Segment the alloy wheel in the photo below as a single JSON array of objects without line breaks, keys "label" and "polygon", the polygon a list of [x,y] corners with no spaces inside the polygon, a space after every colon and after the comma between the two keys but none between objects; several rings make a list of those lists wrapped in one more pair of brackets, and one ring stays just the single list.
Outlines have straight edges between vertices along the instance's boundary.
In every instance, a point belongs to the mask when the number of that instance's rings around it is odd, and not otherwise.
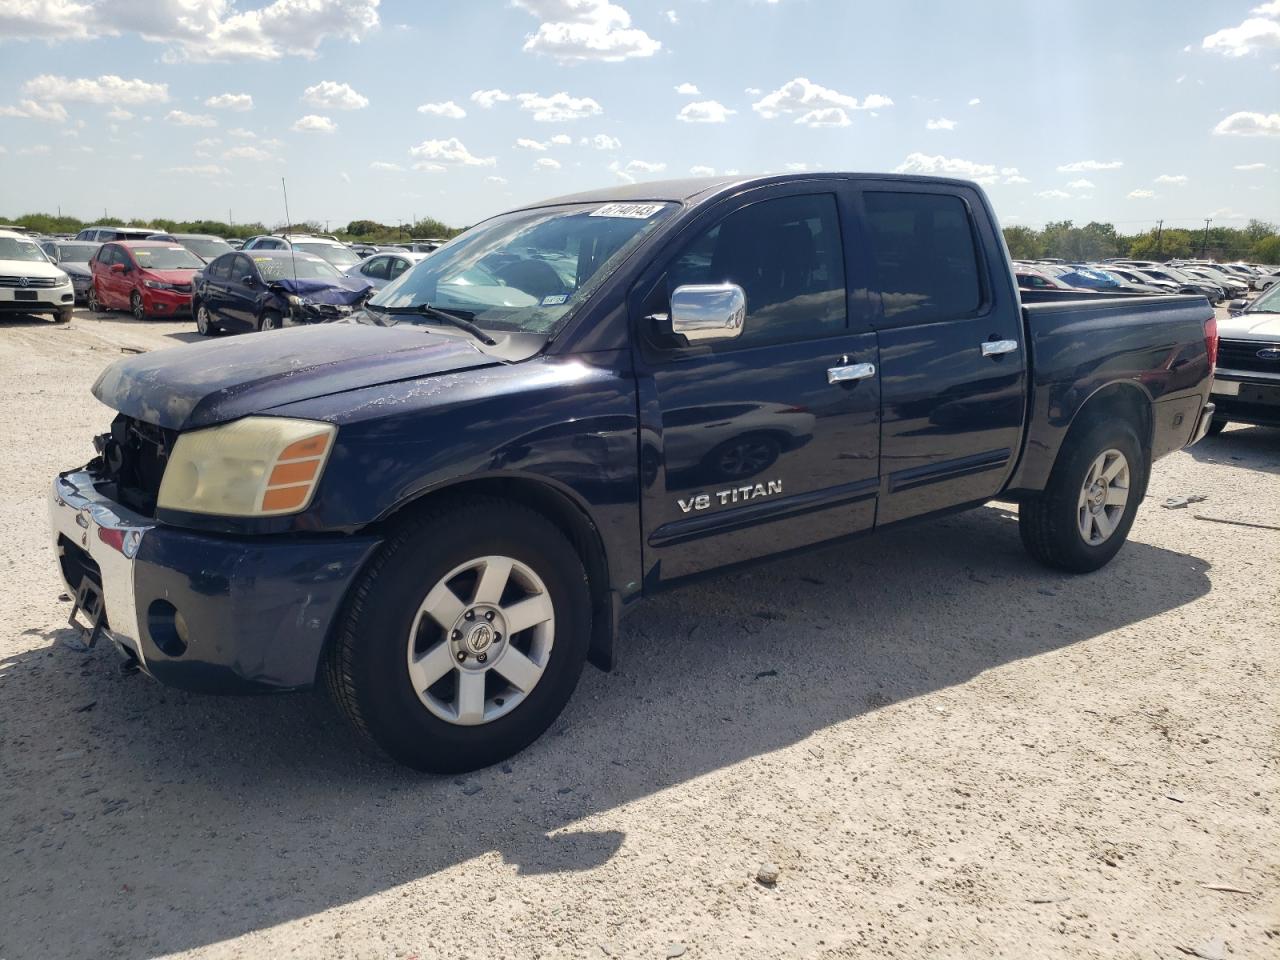
[{"label": "alloy wheel", "polygon": [[1095,459],[1086,475],[1078,498],[1077,515],[1079,532],[1086,543],[1095,547],[1108,540],[1120,523],[1129,500],[1131,473],[1128,460],[1120,450],[1112,448],[1104,451]]}]

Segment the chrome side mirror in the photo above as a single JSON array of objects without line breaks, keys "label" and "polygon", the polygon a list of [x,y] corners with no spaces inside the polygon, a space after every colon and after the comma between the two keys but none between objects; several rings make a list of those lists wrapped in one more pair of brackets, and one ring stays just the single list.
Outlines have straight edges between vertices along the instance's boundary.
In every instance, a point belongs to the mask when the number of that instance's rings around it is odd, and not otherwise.
[{"label": "chrome side mirror", "polygon": [[1236,299],[1231,301],[1228,305],[1229,310],[1240,312],[1242,312],[1248,304],[1248,300],[1244,299]]},{"label": "chrome side mirror", "polygon": [[746,311],[746,296],[744,290],[735,283],[684,285],[676,288],[671,297],[670,323],[672,332],[691,343],[737,338],[742,333]]}]

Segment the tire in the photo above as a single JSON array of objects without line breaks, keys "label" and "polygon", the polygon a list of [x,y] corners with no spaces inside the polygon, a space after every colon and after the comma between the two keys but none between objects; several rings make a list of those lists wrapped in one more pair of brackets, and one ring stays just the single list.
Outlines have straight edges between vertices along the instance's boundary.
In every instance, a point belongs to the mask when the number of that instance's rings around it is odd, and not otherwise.
[{"label": "tire", "polygon": [[87,293],[87,305],[89,310],[96,314],[103,310],[95,285],[91,285]]},{"label": "tire", "polygon": [[211,336],[215,335],[220,331],[220,327],[213,319],[206,306],[201,301],[196,301],[195,308],[195,320],[197,332],[203,336]]},{"label": "tire", "polygon": [[140,294],[135,290],[130,296],[130,311],[135,320],[142,321],[147,320],[147,316],[144,303]]},{"label": "tire", "polygon": [[1229,421],[1215,417],[1211,421],[1206,433],[1207,436],[1215,436],[1222,433]]},{"label": "tire", "polygon": [[[331,696],[358,732],[393,758],[413,768],[434,773],[455,773],[489,766],[520,751],[547,730],[573,694],[586,658],[591,626],[591,605],[586,576],[579,556],[564,535],[543,516],[518,504],[488,499],[459,501],[409,519],[399,526],[356,583],[322,667]],[[510,574],[493,573],[508,584],[499,615],[491,622],[492,646],[482,645],[483,581],[506,560],[511,561]],[[516,604],[530,601],[551,618],[519,630],[512,615],[513,637],[501,637],[500,629]],[[506,678],[516,667],[540,666],[540,675],[525,678],[523,692]],[[470,679],[473,694],[469,711],[464,705],[463,683]],[[493,662],[484,667],[476,648],[490,650]],[[425,613],[444,606],[446,614],[438,619]],[[450,602],[442,604],[431,598],[447,596]]]},{"label": "tire", "polygon": [[[1149,465],[1133,426],[1122,420],[1106,420],[1090,427],[1076,437],[1069,436],[1054,466],[1047,489],[1038,496],[1025,498],[1019,507],[1019,530],[1024,547],[1035,560],[1051,568],[1078,573],[1095,571],[1108,563],[1123,546],[1145,491]],[[1124,486],[1120,485],[1120,474],[1101,484],[1102,510],[1097,509],[1098,487],[1091,483],[1100,461],[1105,470],[1115,469],[1116,460],[1109,455],[1116,454],[1123,458]],[[1124,491],[1124,505],[1111,503]],[[1089,527],[1092,540],[1085,539],[1084,527]]]},{"label": "tire", "polygon": [[279,312],[275,311],[266,311],[259,317],[258,324],[258,330],[261,332],[282,329],[283,325],[283,318]]},{"label": "tire", "polygon": [[72,319],[74,310],[75,309],[72,307],[60,309],[55,315],[54,322],[60,324],[70,323]]}]

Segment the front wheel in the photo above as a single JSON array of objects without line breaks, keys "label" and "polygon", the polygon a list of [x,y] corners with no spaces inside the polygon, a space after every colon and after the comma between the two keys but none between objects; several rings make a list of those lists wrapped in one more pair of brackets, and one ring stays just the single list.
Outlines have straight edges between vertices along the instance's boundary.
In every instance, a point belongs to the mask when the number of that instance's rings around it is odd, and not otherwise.
[{"label": "front wheel", "polygon": [[214,321],[207,307],[201,302],[197,302],[195,314],[196,328],[198,333],[203,336],[211,336],[215,334],[219,331],[219,327]]},{"label": "front wheel", "polygon": [[145,321],[147,317],[143,300],[139,292],[135,291],[130,295],[130,311],[134,318],[139,321]]},{"label": "front wheel", "polygon": [[345,618],[326,656],[325,674],[332,697],[357,730],[398,761],[415,768],[438,773],[467,771],[489,765],[523,750],[555,720],[573,692],[585,661],[590,631],[590,598],[583,564],[564,534],[540,514],[514,503],[474,499],[406,521],[381,550],[354,588]]},{"label": "front wheel", "polygon": [[61,308],[56,314],[54,322],[60,324],[70,323],[73,317],[74,307]]},{"label": "front wheel", "polygon": [[87,305],[89,310],[96,314],[102,311],[102,305],[97,291],[95,286],[91,285],[87,294]]},{"label": "front wheel", "polygon": [[1148,466],[1135,431],[1127,422],[1110,420],[1095,425],[1076,438],[1068,437],[1044,493],[1024,499],[1019,506],[1019,530],[1024,547],[1036,560],[1049,567],[1074,572],[1091,572],[1107,564],[1124,545],[1145,489]]}]

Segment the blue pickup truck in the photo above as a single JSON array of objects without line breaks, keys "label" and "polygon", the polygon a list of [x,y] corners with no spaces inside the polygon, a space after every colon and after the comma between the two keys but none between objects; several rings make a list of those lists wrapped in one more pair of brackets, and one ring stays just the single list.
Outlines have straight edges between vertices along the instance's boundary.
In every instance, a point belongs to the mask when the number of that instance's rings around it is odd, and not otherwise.
[{"label": "blue pickup truck", "polygon": [[341,322],[184,346],[120,360],[101,375],[93,394],[117,414],[88,464],[54,478],[49,506],[59,562],[86,640],[110,639],[133,667],[166,684],[208,692],[294,690],[324,683],[355,728],[399,761],[427,771],[459,771],[491,764],[533,742],[567,704],[585,662],[612,665],[621,614],[641,597],[730,566],[857,536],[904,521],[975,507],[994,498],[1018,502],[1021,539],[1036,561],[1071,572],[1099,569],[1123,546],[1156,459],[1202,438],[1213,416],[1209,396],[1217,339],[1213,311],[1202,297],[1072,299],[1023,305],[988,198],[971,182],[908,176],[814,174],[644,183],[555,199],[489,218],[414,267]]}]

